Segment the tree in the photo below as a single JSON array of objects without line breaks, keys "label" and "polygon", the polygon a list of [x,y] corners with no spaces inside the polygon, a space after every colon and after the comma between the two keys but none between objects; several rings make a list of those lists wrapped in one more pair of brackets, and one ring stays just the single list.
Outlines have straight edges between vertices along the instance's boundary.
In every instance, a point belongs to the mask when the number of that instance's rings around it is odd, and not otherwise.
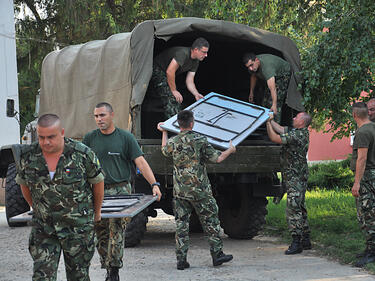
[{"label": "tree", "polygon": [[317,39],[316,44],[314,44],[303,53],[304,98],[305,106],[309,111],[314,113],[315,119],[322,123],[328,122],[331,127],[329,131],[336,132],[334,138],[340,138],[348,134],[353,128],[354,122],[351,122],[351,113],[350,106],[354,101],[367,99],[360,96],[361,92],[365,91],[374,95],[375,77],[375,5],[372,0],[343,0],[338,1],[331,1],[326,4],[324,16],[326,20],[320,22],[312,33]]}]

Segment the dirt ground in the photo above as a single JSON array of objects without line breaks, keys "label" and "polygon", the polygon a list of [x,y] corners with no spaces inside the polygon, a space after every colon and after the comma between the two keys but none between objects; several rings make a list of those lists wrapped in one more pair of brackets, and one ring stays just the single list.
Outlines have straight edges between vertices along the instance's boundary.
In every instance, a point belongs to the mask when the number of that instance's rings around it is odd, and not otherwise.
[{"label": "dirt ground", "polygon": [[[192,234],[188,258],[192,268],[181,271],[176,270],[176,260],[174,250],[174,218],[159,212],[158,217],[150,220],[145,238],[139,247],[125,249],[124,266],[120,271],[120,280],[168,280],[172,281],[189,280],[208,280],[212,281],[223,280],[278,280],[297,281],[301,280],[318,281],[328,281],[349,280],[362,281],[375,280],[375,276],[369,275],[366,271],[346,265],[342,265],[317,256],[313,250],[305,251],[301,254],[292,256],[285,256],[283,253],[287,246],[270,237],[259,236],[252,240],[234,240],[227,238],[223,233],[224,245],[224,252],[233,254],[234,260],[219,267],[213,268],[208,245],[202,234]],[[16,281],[31,280],[32,270],[32,262],[27,249],[28,236],[30,231],[30,227],[8,228],[5,218],[4,208],[0,207],[0,281]],[[105,280],[105,271],[100,269],[99,256],[95,254],[90,270],[91,281]],[[66,280],[65,276],[63,260],[61,260],[57,280]]]}]

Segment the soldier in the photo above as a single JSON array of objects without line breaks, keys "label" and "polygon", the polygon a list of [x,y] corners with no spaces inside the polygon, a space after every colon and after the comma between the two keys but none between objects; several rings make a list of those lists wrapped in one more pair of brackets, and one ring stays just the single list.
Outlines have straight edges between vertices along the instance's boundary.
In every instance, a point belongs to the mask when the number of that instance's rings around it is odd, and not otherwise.
[{"label": "soldier", "polygon": [[177,119],[180,129],[180,133],[169,140],[167,132],[159,126],[164,123],[158,123],[158,128],[162,133],[162,152],[165,156],[173,158],[173,182],[174,210],[176,225],[176,244],[177,270],[183,270],[190,267],[187,261],[187,254],[189,243],[189,221],[191,213],[194,209],[198,216],[204,231],[207,235],[214,266],[218,266],[233,259],[233,255],[225,255],[222,250],[223,246],[222,240],[219,235],[220,231],[220,222],[218,216],[218,208],[212,192],[206,169],[206,162],[220,163],[232,153],[236,151],[235,147],[230,143],[230,148],[221,153],[213,148],[208,142],[206,138],[192,131],[194,124],[193,112],[188,110],[184,110],[178,113]]},{"label": "soldier", "polygon": [[300,112],[293,120],[293,128],[283,127],[273,120],[273,114],[270,114],[270,118],[267,122],[267,131],[271,141],[282,145],[281,156],[282,178],[287,190],[287,201],[286,214],[288,226],[292,236],[293,240],[290,246],[285,252],[286,255],[301,253],[304,250],[311,249],[310,235],[310,231],[307,219],[307,211],[305,205],[305,194],[307,186],[308,174],[308,168],[306,156],[309,144],[309,134],[308,127],[312,121],[310,115],[305,112]]},{"label": "soldier", "polygon": [[[94,112],[95,119],[98,129],[91,131],[84,136],[83,142],[95,152],[101,162],[105,175],[105,186],[104,191],[105,195],[122,195],[131,194],[132,188],[130,181],[132,162],[134,162],[145,178],[150,184],[154,196],[158,196],[158,202],[162,196],[159,188],[160,184],[156,181],[152,171],[144,157],[142,152],[134,136],[129,132],[115,127],[113,120],[114,114],[112,106],[107,103],[103,102],[96,105]],[[124,218],[113,218],[109,219],[104,219],[94,226],[98,240],[97,249],[100,256],[101,266],[107,270],[107,281],[119,280],[119,269],[124,265],[122,260],[124,248],[125,231],[127,220]]]},{"label": "soldier", "polygon": [[57,270],[61,252],[63,249],[67,280],[89,280],[89,266],[95,250],[94,237],[94,223],[101,220],[101,207],[104,191],[104,176],[94,152],[81,143],[64,137],[64,132],[59,117],[53,114],[44,114],[37,121],[37,131],[39,143],[34,143],[26,147],[21,153],[20,164],[16,180],[20,185],[25,199],[33,209],[33,224],[29,241],[29,250],[34,262],[32,280],[57,280]]},{"label": "soldier", "polygon": [[290,64],[286,61],[277,56],[269,54],[264,54],[256,55],[253,53],[246,53],[243,57],[243,62],[246,67],[251,72],[250,79],[250,85],[249,102],[254,102],[254,91],[256,84],[258,78],[266,81],[269,94],[267,92],[264,97],[265,99],[264,106],[269,107],[273,112],[278,123],[280,123],[281,117],[281,110],[287,96],[288,89],[292,73]]},{"label": "soldier", "polygon": [[368,111],[368,113],[370,121],[375,122],[375,98],[370,99],[367,103]]},{"label": "soldier", "polygon": [[359,259],[355,265],[361,267],[368,263],[375,262],[375,218],[373,209],[375,205],[375,124],[369,120],[368,109],[365,103],[359,102],[352,105],[352,115],[357,125],[353,145],[353,151],[351,163],[351,168],[355,174],[354,183],[352,189],[352,193],[354,197],[358,198],[358,202],[357,207],[360,213],[366,238],[366,250],[362,255],[358,255]]},{"label": "soldier", "polygon": [[203,38],[197,38],[193,43],[191,47],[173,47],[166,50],[155,57],[152,76],[150,82],[150,87],[145,99],[145,104],[149,103],[154,106],[152,99],[157,99],[161,101],[166,120],[180,111],[180,104],[183,102],[183,98],[181,94],[177,89],[175,79],[176,75],[177,75],[187,72],[186,79],[186,85],[188,89],[194,96],[196,100],[198,100],[203,97],[196,88],[194,81],[195,74],[199,66],[199,62],[204,60],[207,56],[209,48],[209,44],[207,40]]}]

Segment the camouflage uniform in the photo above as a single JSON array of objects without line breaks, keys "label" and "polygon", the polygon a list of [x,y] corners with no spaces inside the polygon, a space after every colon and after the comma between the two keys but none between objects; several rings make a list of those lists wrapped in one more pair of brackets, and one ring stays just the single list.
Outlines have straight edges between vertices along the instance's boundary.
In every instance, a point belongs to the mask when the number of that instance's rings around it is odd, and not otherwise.
[{"label": "camouflage uniform", "polygon": [[218,218],[218,208],[215,200],[212,194],[211,186],[208,177],[205,163],[209,161],[216,163],[220,153],[210,145],[205,137],[191,131],[184,131],[179,134],[168,141],[166,146],[162,147],[162,153],[166,156],[172,156],[174,164],[173,175],[174,186],[173,190],[174,200],[174,209],[176,224],[176,254],[178,262],[186,259],[189,243],[189,221],[191,213],[194,209],[198,217],[207,236],[210,247],[211,256],[215,256],[222,250],[223,244],[219,235],[220,229],[220,222]]},{"label": "camouflage uniform", "polygon": [[[134,136],[128,131],[120,129],[116,127],[113,133],[106,135],[101,133],[99,129],[94,130],[86,134],[83,139],[83,143],[92,149],[96,154],[99,159],[105,174],[105,185],[104,192],[105,196],[122,195],[131,194],[132,188],[130,183],[131,171],[133,164],[133,160],[143,155],[143,154]],[[101,267],[106,269],[123,267],[123,260],[126,224],[131,219],[124,218],[113,218],[109,219],[103,219],[95,225],[95,229],[97,238],[97,250],[100,255]]]},{"label": "camouflage uniform", "polygon": [[[277,109],[278,113],[275,117],[275,121],[280,124],[281,118],[282,108],[285,102],[285,101],[287,94],[290,80],[291,76],[291,72],[285,72],[287,73],[283,73],[280,75],[275,77],[275,81],[277,97]],[[264,106],[268,108],[272,107],[272,97],[270,91],[268,87],[266,87],[265,92],[266,90],[265,97]]]},{"label": "camouflage uniform", "polygon": [[[130,219],[128,218],[111,218],[109,219],[104,219],[99,222],[95,224],[95,230],[97,237],[97,243],[96,247],[100,256],[101,266],[102,268],[119,267],[119,268],[123,267],[123,263],[122,259],[124,251],[125,235],[126,226]],[[127,183],[126,185],[105,185],[105,196],[122,195],[131,194],[131,184]]]},{"label": "camouflage uniform", "polygon": [[177,114],[181,109],[181,105],[177,102],[170,89],[165,71],[154,65],[153,69],[153,73],[150,82],[148,92],[149,95],[157,95],[162,103],[162,106],[164,110],[165,119],[168,119],[173,116]]},{"label": "camouflage uniform", "polygon": [[282,142],[281,159],[282,173],[282,177],[287,189],[287,201],[286,216],[289,229],[292,235],[297,235],[301,236],[308,235],[310,232],[307,217],[307,211],[305,205],[305,194],[307,186],[308,172],[308,168],[306,156],[307,154],[309,143],[309,132],[307,128],[298,129],[294,128],[290,130],[286,127],[286,132],[280,135]]},{"label": "camouflage uniform", "polygon": [[363,148],[368,148],[364,174],[360,182],[359,195],[356,199],[357,205],[357,213],[361,227],[364,231],[366,239],[366,250],[374,254],[375,252],[375,208],[374,210],[375,202],[375,158],[374,154],[375,148],[375,124],[371,122],[358,128],[355,135],[353,145],[353,151],[351,165],[351,169],[355,172],[357,167],[356,164],[358,157],[358,149]]},{"label": "camouflage uniform", "polygon": [[360,182],[360,187],[358,201],[358,205],[360,210],[362,221],[362,227],[364,230],[366,238],[366,245],[368,250],[375,253],[375,207],[374,209],[375,203],[375,168],[370,170],[365,170],[364,174]]},{"label": "camouflage uniform", "polygon": [[67,280],[89,280],[89,266],[95,250],[94,237],[94,221],[93,194],[91,184],[95,184],[105,180],[101,170],[98,159],[90,149],[79,142],[69,139],[65,139],[64,151],[60,157],[53,179],[50,178],[48,167],[37,142],[24,148],[21,153],[20,165],[18,169],[17,183],[27,186],[30,190],[33,204],[33,225],[29,240],[29,251],[34,261],[33,280],[57,280],[57,269],[61,253],[63,249]]}]

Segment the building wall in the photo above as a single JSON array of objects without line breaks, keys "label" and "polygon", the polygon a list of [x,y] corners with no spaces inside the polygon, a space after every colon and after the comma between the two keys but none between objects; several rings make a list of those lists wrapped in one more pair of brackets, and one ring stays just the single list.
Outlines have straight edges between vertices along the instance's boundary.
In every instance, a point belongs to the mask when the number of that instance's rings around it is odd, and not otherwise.
[{"label": "building wall", "polygon": [[337,160],[342,160],[347,158],[348,154],[352,154],[352,148],[349,137],[340,140],[336,140],[332,142],[330,141],[332,137],[333,133],[327,133],[317,132],[314,130],[310,130],[310,144],[308,154],[308,161],[314,161]]}]

